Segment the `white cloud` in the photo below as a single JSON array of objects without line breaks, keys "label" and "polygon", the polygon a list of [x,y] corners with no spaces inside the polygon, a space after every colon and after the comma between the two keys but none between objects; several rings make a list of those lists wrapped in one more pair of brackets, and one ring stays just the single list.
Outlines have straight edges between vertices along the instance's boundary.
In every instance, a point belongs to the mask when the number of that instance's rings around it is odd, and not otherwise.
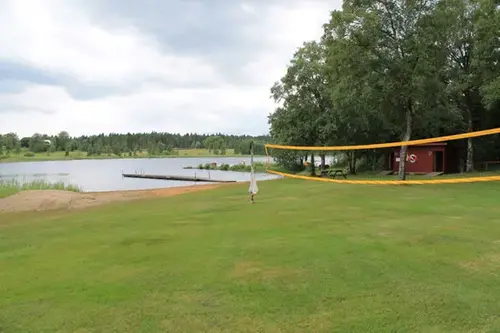
[{"label": "white cloud", "polygon": [[73,75],[84,82],[109,83],[117,84],[154,77],[162,77],[178,83],[194,81],[211,82],[218,79],[214,69],[202,59],[185,57],[179,58],[172,54],[161,54],[159,44],[154,38],[139,33],[138,28],[131,26],[125,26],[115,30],[106,30],[92,23],[85,15],[86,11],[74,1],[62,0],[8,0],[3,3],[5,7],[0,12],[0,31],[8,33],[0,33],[0,59],[20,61],[39,68]]},{"label": "white cloud", "polygon": [[257,13],[255,7],[250,4],[246,3],[241,3],[240,6],[241,10],[248,14],[252,14],[252,15]]},{"label": "white cloud", "polygon": [[54,133],[64,130],[76,135],[85,133],[139,131],[198,132],[242,132],[256,134],[267,132],[267,116],[274,106],[269,97],[269,87],[282,75],[293,52],[306,40],[320,37],[321,26],[328,18],[329,9],[326,3],[306,1],[300,6],[267,7],[262,10],[248,3],[241,6],[242,11],[262,15],[260,26],[247,31],[241,38],[260,38],[266,48],[242,69],[248,78],[249,85],[232,86],[225,83],[222,76],[205,58],[179,55],[172,44],[169,48],[162,47],[154,37],[143,33],[140,27],[126,26],[112,28],[92,22],[84,1],[60,0],[5,0],[0,2],[0,61],[16,62],[46,71],[73,76],[77,81],[89,84],[95,83],[118,87],[137,87],[133,93],[83,101],[72,98],[63,87],[31,84],[23,91],[0,94],[0,132],[16,131],[21,135],[30,135],[35,132]]},{"label": "white cloud", "polygon": [[[306,41],[319,38],[321,36],[323,29],[322,25],[328,21],[330,10],[333,10],[331,1],[301,1],[294,6],[284,5],[272,5],[267,7],[263,13],[264,18],[259,27],[259,34],[254,27],[250,27],[244,31],[246,32],[245,38],[262,38],[267,48],[266,50],[257,55],[256,59],[245,66],[244,71],[246,74],[253,78],[252,82],[258,82],[270,88],[272,84],[284,75],[286,70],[286,66],[296,50]],[[333,1],[337,3],[337,7],[341,6],[339,1]]]},{"label": "white cloud", "polygon": [[[187,132],[218,132],[241,128],[241,124],[251,123],[257,109],[266,109],[272,106],[271,101],[260,97],[268,91],[259,87],[243,89],[222,86],[208,89],[178,89],[166,90],[162,85],[145,85],[131,96],[111,96],[99,99],[84,101],[75,101],[62,87],[36,85],[29,88],[21,94],[4,95],[1,100],[4,105],[14,105],[24,111],[20,112],[15,109],[2,115],[7,121],[0,121],[0,132],[12,131],[11,125],[15,124],[17,129],[25,136],[36,132],[45,133],[55,133],[66,128],[72,133],[84,134],[116,132],[148,132],[152,131]],[[249,128],[249,134],[262,134],[262,128],[255,129]],[[54,113],[37,111],[42,107],[44,111],[54,109]],[[29,114],[26,110],[35,110]]]}]

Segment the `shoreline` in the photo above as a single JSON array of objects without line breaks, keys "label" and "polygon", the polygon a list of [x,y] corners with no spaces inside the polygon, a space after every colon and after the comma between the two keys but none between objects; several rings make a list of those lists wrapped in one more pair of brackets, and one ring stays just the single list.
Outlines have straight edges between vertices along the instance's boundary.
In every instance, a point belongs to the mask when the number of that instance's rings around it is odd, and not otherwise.
[{"label": "shoreline", "polygon": [[115,190],[101,191],[77,192],[82,194],[97,195],[107,195],[119,193],[122,194],[141,195],[145,195],[147,196],[153,194],[157,195],[168,194],[171,192],[187,192],[194,191],[194,189],[211,189],[216,187],[233,185],[247,182],[249,181],[243,181],[245,182],[228,183],[210,184],[190,185],[170,187],[166,187],[146,189]]},{"label": "shoreline", "polygon": [[135,190],[124,190],[100,192],[77,192],[62,190],[27,190],[18,192],[4,198],[0,198],[0,214],[7,213],[50,211],[57,211],[83,209],[114,203],[175,196],[183,194],[196,192],[214,189],[223,186],[230,186],[235,184],[205,184],[203,185],[192,185],[177,187],[170,187],[157,189]]},{"label": "shoreline", "polygon": [[[64,156],[52,158],[48,155],[46,158],[42,157],[23,157],[19,158],[15,157],[0,159],[0,164],[22,163],[31,162],[71,161],[80,160],[115,160],[138,159],[171,159],[186,158],[190,159],[199,158],[248,158],[252,155],[166,155],[164,156],[96,156],[82,156],[68,157]],[[266,157],[266,155],[254,155],[254,157]]]},{"label": "shoreline", "polygon": [[[151,189],[129,190],[104,191],[100,192],[78,192],[63,190],[27,190],[21,191],[0,199],[0,214],[24,212],[57,211],[65,211],[90,208],[107,204],[147,199],[171,197],[184,194],[216,189],[217,188],[242,185],[250,183],[248,181],[243,181],[232,183],[210,184],[191,185]],[[243,200],[247,195],[246,191],[242,191],[241,195]],[[265,181],[282,179],[280,178],[265,179]]]}]

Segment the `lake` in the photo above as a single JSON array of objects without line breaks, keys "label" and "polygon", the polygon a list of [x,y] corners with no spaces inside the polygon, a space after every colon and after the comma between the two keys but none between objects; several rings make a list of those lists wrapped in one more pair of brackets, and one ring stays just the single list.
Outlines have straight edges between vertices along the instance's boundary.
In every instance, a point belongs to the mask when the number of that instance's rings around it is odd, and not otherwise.
[{"label": "lake", "polygon": [[[32,162],[0,163],[0,180],[7,180],[15,179],[24,182],[36,180],[43,180],[51,182],[62,182],[79,186],[86,192],[99,192],[104,191],[149,189],[181,186],[200,185],[205,183],[127,178],[122,178],[122,173],[139,173],[169,175],[197,176],[223,180],[249,181],[251,175],[247,172],[237,172],[210,170],[182,169],[188,166],[196,167],[200,164],[213,163],[235,165],[243,162],[250,163],[250,157],[221,157],[193,158],[168,158],[146,159],[106,159]],[[264,173],[256,173],[257,180],[275,179],[277,176]],[[267,157],[254,157],[255,162],[265,162]]]}]

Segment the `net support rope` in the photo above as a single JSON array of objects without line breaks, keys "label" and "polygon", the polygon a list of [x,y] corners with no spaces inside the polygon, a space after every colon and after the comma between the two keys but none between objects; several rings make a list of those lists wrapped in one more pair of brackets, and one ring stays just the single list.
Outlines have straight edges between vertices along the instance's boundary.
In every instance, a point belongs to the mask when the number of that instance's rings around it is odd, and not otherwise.
[{"label": "net support rope", "polygon": [[358,150],[384,148],[429,144],[434,143],[479,137],[496,134],[500,134],[500,127],[491,129],[460,134],[417,140],[384,143],[361,145],[335,146],[293,146],[273,144],[265,144],[265,152],[267,157],[266,172],[288,178],[345,184],[383,185],[413,185],[436,184],[450,184],[500,181],[500,175],[492,176],[468,177],[437,179],[411,180],[345,180],[306,176],[275,171],[269,169],[270,163],[270,157],[268,148],[288,150],[309,151],[329,151]]}]

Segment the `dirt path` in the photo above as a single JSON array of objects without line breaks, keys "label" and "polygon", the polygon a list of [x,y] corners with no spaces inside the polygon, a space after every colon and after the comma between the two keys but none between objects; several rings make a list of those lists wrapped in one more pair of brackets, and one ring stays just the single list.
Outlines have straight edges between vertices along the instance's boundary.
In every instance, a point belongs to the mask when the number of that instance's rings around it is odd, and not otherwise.
[{"label": "dirt path", "polygon": [[0,212],[38,211],[64,209],[79,209],[115,202],[135,200],[145,198],[174,196],[185,193],[194,192],[213,189],[222,186],[229,186],[226,184],[218,184],[214,185],[200,185],[160,189],[125,191],[77,193],[73,192],[56,190],[41,190],[23,191],[8,197],[0,199]]}]

